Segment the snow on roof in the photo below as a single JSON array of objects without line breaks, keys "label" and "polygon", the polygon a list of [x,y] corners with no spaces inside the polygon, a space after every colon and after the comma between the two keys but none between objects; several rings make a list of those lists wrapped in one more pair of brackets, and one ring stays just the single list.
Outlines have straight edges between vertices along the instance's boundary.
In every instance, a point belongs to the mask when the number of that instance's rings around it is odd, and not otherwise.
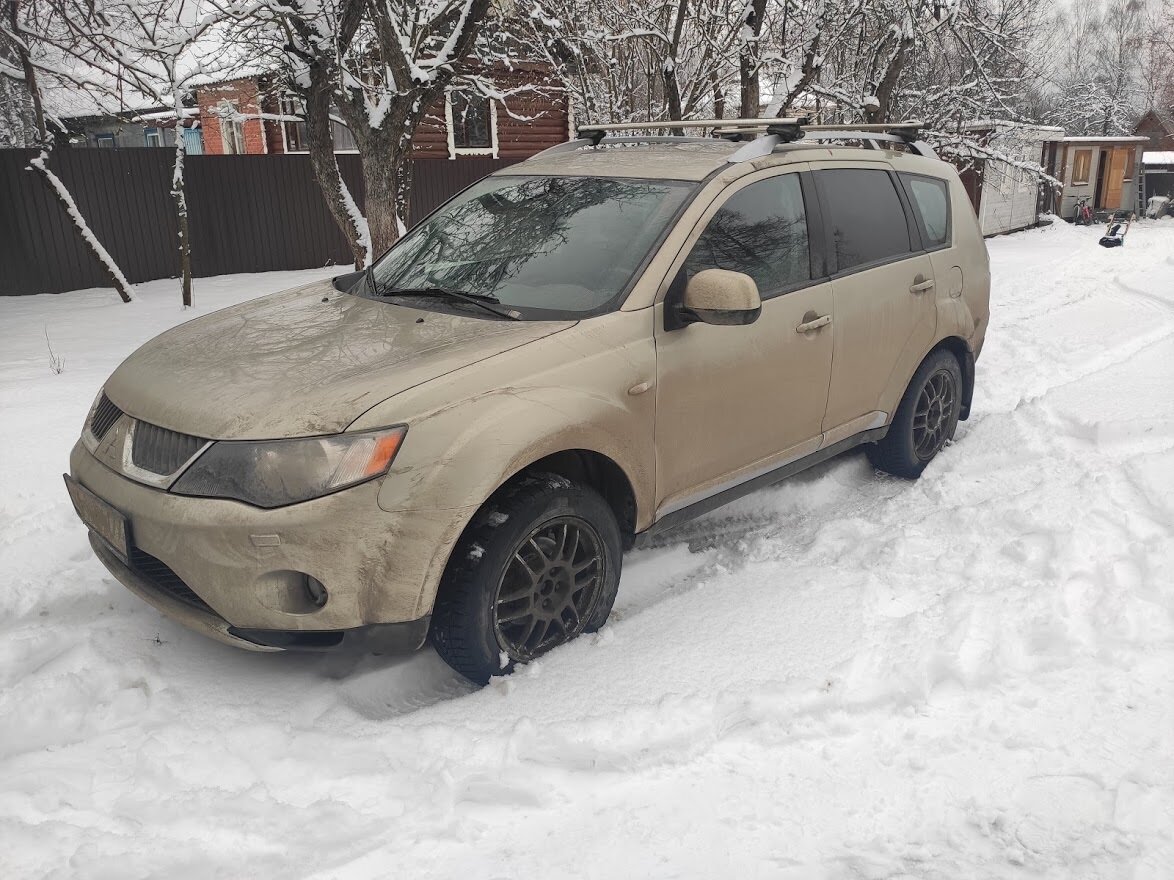
[{"label": "snow on roof", "polygon": [[1150,151],[1142,153],[1142,163],[1146,165],[1174,165],[1174,151]]},{"label": "snow on roof", "polygon": [[1068,143],[1142,143],[1149,142],[1149,138],[1141,136],[1070,136],[1063,138],[1063,142]]},{"label": "snow on roof", "polygon": [[962,129],[968,131],[1004,128],[1015,128],[1029,130],[1033,132],[1047,132],[1063,134],[1064,129],[1062,127],[1042,125],[1038,124],[1001,119],[981,119],[964,123]]}]

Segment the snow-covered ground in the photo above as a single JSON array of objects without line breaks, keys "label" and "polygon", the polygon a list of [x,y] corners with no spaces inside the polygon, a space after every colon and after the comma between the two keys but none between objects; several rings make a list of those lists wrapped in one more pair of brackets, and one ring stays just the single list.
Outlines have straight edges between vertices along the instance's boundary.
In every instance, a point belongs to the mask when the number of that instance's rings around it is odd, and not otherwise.
[{"label": "snow-covered ground", "polygon": [[[1162,878],[1174,875],[1174,222],[1134,225],[1124,249],[1097,248],[1099,230],[1061,226],[993,240],[994,310],[972,418],[918,483],[877,476],[857,453],[719,511],[627,559],[616,612],[606,629],[476,693],[429,651],[396,660],[246,654],[184,632],[120,587],[92,556],[60,482],[69,451],[100,382],[140,341],[192,315],[330,271],[205,279],[197,284],[195,311],[180,312],[175,282],[146,283],[130,307],[101,291],[0,300],[0,872],[5,877],[385,877]],[[46,330],[65,372],[49,371]]]}]

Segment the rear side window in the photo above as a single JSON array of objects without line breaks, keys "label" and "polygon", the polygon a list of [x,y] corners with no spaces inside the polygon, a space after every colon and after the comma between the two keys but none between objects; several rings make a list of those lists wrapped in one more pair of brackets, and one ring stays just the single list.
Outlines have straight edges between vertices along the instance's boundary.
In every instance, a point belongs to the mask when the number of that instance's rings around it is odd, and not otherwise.
[{"label": "rear side window", "polygon": [[927,249],[949,244],[949,202],[946,182],[936,178],[907,174],[901,176],[911,197],[916,212],[920,220]]},{"label": "rear side window", "polygon": [[904,209],[891,177],[886,171],[867,169],[833,169],[816,172],[826,201],[838,268],[841,272],[859,265],[891,259],[910,252],[912,248]]},{"label": "rear side window", "polygon": [[806,215],[799,175],[792,173],[750,184],[730,197],[713,217],[693,248],[684,265],[687,279],[702,270],[717,268],[745,273],[754,279],[762,296],[767,296],[810,279],[810,256]]}]

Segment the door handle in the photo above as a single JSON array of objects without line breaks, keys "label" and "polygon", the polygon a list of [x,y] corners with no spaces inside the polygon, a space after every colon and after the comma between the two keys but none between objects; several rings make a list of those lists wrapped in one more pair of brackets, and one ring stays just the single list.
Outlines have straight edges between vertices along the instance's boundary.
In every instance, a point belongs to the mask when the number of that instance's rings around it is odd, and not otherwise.
[{"label": "door handle", "polygon": [[832,319],[830,315],[822,315],[803,322],[796,326],[796,332],[801,334],[819,329],[831,323]]},{"label": "door handle", "polygon": [[913,283],[910,288],[910,292],[915,295],[934,288],[935,286],[935,281],[931,279],[927,280],[924,275],[918,274],[915,278]]}]

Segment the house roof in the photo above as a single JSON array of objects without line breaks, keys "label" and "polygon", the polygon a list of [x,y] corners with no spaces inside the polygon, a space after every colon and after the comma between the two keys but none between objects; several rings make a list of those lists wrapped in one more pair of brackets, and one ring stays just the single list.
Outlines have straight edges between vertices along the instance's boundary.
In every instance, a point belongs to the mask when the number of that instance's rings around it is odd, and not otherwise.
[{"label": "house roof", "polygon": [[1148,151],[1142,153],[1142,163],[1145,165],[1174,165],[1174,151]]}]

